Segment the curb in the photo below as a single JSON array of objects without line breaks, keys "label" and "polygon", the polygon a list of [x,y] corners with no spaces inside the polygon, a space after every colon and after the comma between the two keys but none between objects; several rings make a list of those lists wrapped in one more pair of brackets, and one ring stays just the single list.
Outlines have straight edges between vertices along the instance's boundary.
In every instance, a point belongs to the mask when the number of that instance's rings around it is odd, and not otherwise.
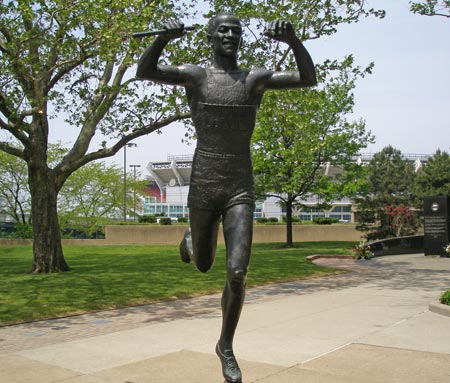
[{"label": "curb", "polygon": [[449,317],[450,317],[450,306],[448,305],[443,304],[439,303],[430,303],[429,306],[429,311],[442,315]]},{"label": "curb", "polygon": [[318,259],[356,259],[352,256],[348,256],[342,255],[343,256],[337,255],[318,254],[314,255],[308,256],[307,255],[306,260],[311,261]]}]

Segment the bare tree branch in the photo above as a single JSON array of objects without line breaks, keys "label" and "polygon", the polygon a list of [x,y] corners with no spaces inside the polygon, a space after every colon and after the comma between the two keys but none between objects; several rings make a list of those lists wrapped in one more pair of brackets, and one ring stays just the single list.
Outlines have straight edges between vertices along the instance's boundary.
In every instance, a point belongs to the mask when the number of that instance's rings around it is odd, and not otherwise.
[{"label": "bare tree branch", "polygon": [[11,146],[8,142],[4,142],[0,141],[0,150],[1,150],[7,153],[25,160],[25,156],[23,151],[13,146]]},{"label": "bare tree branch", "polygon": [[258,194],[258,196],[265,197],[265,198],[269,198],[271,197],[279,199],[284,202],[288,202],[287,201],[281,194],[263,193],[262,194]]},{"label": "bare tree branch", "polygon": [[1,118],[0,119],[0,129],[2,129],[6,130],[8,127],[8,123],[6,122]]},{"label": "bare tree branch", "polygon": [[8,54],[9,54],[9,50],[6,48],[6,44],[7,44],[5,40],[0,37],[0,51],[5,53]]},{"label": "bare tree branch", "polygon": [[66,177],[71,174],[75,170],[92,161],[110,157],[116,154],[121,148],[134,139],[151,133],[169,125],[174,122],[192,117],[190,113],[181,113],[169,117],[140,129],[136,129],[128,135],[124,136],[111,147],[101,149],[95,152],[89,153],[78,159],[72,162],[65,160],[55,168],[55,172],[60,172]]},{"label": "bare tree branch", "polygon": [[22,143],[25,147],[30,147],[31,144],[29,139],[27,135],[23,132],[15,127],[12,127],[7,124],[4,123],[4,121],[1,121],[1,125],[2,129],[6,130]]},{"label": "bare tree branch", "polygon": [[27,136],[19,127],[23,124],[23,120],[25,117],[25,115],[21,115],[16,117],[12,111],[8,108],[6,100],[3,94],[0,92],[0,113],[4,115],[8,120],[7,122],[0,118],[0,127],[10,133],[16,138],[25,146],[29,146],[30,144],[29,138]]},{"label": "bare tree branch", "polygon": [[[9,30],[3,25],[1,25],[0,28],[0,33],[5,37],[6,41],[5,40],[0,38],[0,40],[6,47],[6,43],[11,41],[11,35]],[[5,46],[5,50],[6,52],[6,48]]]},{"label": "bare tree branch", "polygon": [[[52,24],[55,20],[58,27],[55,34],[54,41],[49,53],[46,65],[47,68],[51,68],[54,67],[58,59],[58,54],[60,47],[64,40],[64,37],[67,31],[67,24],[59,22],[57,18],[55,12],[52,15]],[[51,71],[48,72],[51,73]]]},{"label": "bare tree branch", "polygon": [[0,93],[0,113],[2,113],[7,119],[11,119],[12,113],[12,112],[8,107],[5,95],[4,94],[1,90]]},{"label": "bare tree branch", "polygon": [[65,75],[69,73],[74,69],[80,65],[85,62],[85,60],[89,57],[85,56],[87,57],[80,58],[77,60],[69,60],[58,64],[49,69],[49,72],[53,72],[57,69],[59,69],[56,74],[52,77],[47,86],[46,90],[47,94],[58,82]]},{"label": "bare tree branch", "polygon": [[32,34],[33,26],[33,20],[29,19],[26,12],[22,12],[21,14],[24,26],[26,31],[30,33],[30,36],[26,41],[29,48],[30,55],[28,56],[30,57],[33,64],[38,64],[40,63],[40,59],[39,50],[38,44],[35,38],[36,36]]},{"label": "bare tree branch", "polygon": [[19,80],[24,88],[25,89],[31,89],[30,85],[33,79],[28,73],[25,66],[23,61],[18,53],[19,52],[13,52],[5,47],[7,43],[13,41],[13,33],[4,26],[3,24],[0,28],[0,33],[5,37],[6,41],[0,38],[0,50],[11,57],[11,61],[13,62],[13,67],[16,72],[19,76],[18,75]]},{"label": "bare tree branch", "polygon": [[63,76],[69,73],[82,64],[90,58],[95,56],[95,53],[87,54],[83,48],[81,48],[81,53],[79,57],[75,60],[69,60],[59,63],[54,63],[53,66],[48,69],[49,73],[53,73],[57,71],[55,75],[51,78],[45,92],[49,92],[58,82]]},{"label": "bare tree branch", "polygon": [[[110,60],[106,65],[95,94],[88,109],[87,113],[88,117],[79,134],[76,141],[71,150],[66,157],[64,161],[76,161],[87,152],[91,140],[95,133],[98,124],[109,108],[105,105],[102,104],[106,97],[104,90],[112,76],[114,68],[114,60]],[[113,101],[118,94],[118,90],[110,93],[110,100],[108,104],[112,104]]]},{"label": "bare tree branch", "polygon": [[104,89],[107,87],[114,74],[115,62],[113,57],[107,62],[101,79],[98,85],[97,90],[87,114],[89,116],[86,122],[82,128],[74,145],[62,162],[63,167],[68,163],[75,162],[81,158],[88,150],[91,140],[99,123],[111,106],[124,86],[122,83],[124,76],[129,67],[129,57],[127,54],[123,59],[116,72],[112,81],[112,91],[105,93]]}]

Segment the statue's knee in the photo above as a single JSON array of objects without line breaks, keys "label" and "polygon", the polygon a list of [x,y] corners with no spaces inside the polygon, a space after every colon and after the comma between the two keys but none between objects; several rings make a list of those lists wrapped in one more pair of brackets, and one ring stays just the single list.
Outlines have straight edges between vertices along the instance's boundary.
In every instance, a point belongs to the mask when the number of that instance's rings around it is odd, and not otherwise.
[{"label": "statue's knee", "polygon": [[204,273],[208,272],[211,268],[214,262],[215,257],[215,253],[214,249],[210,249],[203,247],[198,246],[194,246],[193,250],[193,255],[192,259],[196,267],[200,272]]},{"label": "statue's knee", "polygon": [[233,290],[235,289],[239,290],[243,288],[245,286],[246,280],[247,271],[243,269],[231,269],[228,274],[228,278],[230,285]]}]

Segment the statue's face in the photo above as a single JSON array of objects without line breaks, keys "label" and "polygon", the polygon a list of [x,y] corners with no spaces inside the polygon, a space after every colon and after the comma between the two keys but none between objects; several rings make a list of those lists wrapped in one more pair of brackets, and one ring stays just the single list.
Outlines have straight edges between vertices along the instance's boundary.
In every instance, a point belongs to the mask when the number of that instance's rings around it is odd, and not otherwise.
[{"label": "statue's face", "polygon": [[242,28],[239,19],[231,15],[222,15],[217,17],[214,23],[215,27],[214,31],[210,37],[213,48],[216,53],[227,56],[236,56],[240,47],[242,38]]}]

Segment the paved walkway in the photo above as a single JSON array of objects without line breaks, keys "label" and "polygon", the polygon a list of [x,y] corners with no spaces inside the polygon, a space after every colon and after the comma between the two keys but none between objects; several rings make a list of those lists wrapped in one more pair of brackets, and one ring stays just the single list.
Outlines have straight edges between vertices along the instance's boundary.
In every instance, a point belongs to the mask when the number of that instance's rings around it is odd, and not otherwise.
[{"label": "paved walkway", "polygon": [[[450,317],[429,311],[429,303],[438,301],[441,292],[450,288],[450,259],[426,257],[422,255],[403,255],[377,258],[355,263],[351,260],[319,259],[315,263],[346,269],[347,273],[308,280],[285,283],[249,289],[235,343],[235,351],[243,372],[244,382],[278,383],[317,382],[323,383],[428,382],[450,383]],[[168,383],[184,381],[204,383],[223,382],[214,348],[220,328],[220,294],[215,294],[196,298],[19,325],[0,328],[0,382],[19,383],[140,383],[149,382]]]}]

